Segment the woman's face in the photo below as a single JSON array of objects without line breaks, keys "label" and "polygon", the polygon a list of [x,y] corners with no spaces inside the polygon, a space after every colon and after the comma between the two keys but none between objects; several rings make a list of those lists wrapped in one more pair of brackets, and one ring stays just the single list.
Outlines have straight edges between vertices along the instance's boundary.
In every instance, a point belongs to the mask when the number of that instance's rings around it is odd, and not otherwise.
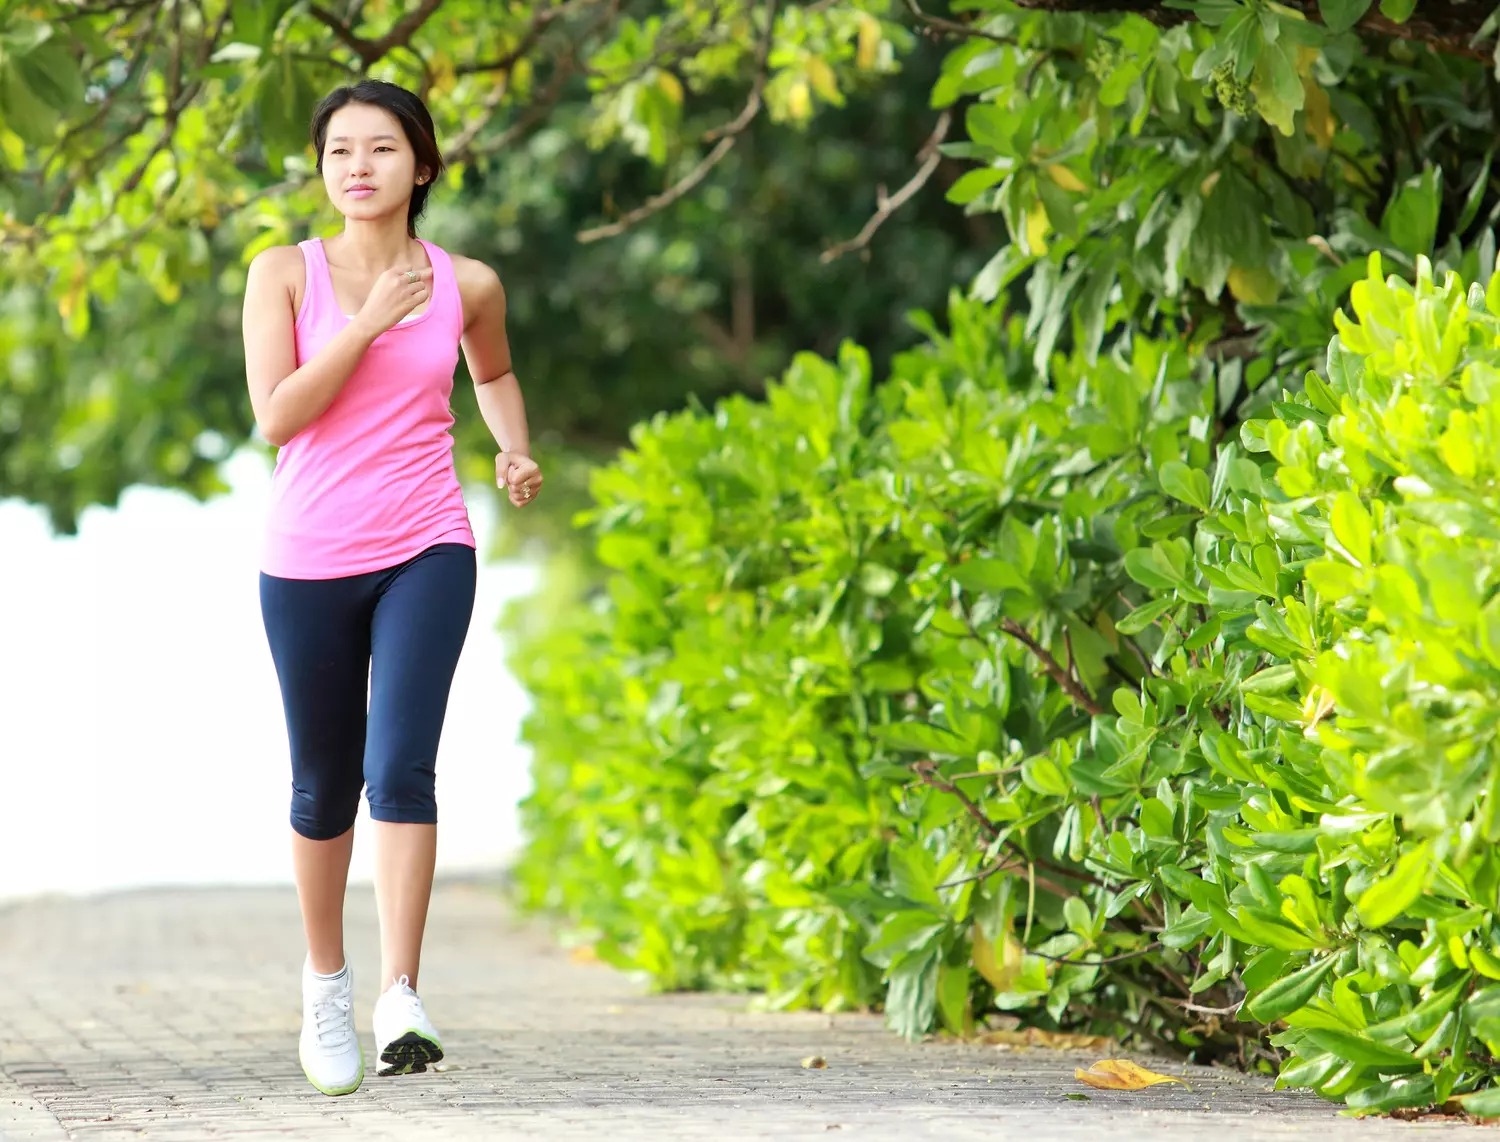
[{"label": "woman's face", "polygon": [[331,201],[347,219],[369,221],[392,215],[405,219],[411,194],[419,177],[414,152],[398,120],[384,109],[367,104],[351,103],[337,110],[330,118],[323,150],[323,180]]}]

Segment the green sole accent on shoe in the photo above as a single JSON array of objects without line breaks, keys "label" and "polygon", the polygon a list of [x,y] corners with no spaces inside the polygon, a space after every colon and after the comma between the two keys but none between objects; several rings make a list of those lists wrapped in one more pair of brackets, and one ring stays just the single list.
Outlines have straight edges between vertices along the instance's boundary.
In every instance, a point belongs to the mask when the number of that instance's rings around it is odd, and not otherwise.
[{"label": "green sole accent on shoe", "polygon": [[380,1063],[376,1073],[381,1076],[391,1076],[426,1072],[429,1065],[439,1061],[445,1056],[441,1044],[413,1029],[399,1036],[380,1051]]},{"label": "green sole accent on shoe", "polygon": [[303,1064],[304,1074],[310,1084],[318,1091],[326,1096],[337,1097],[354,1093],[362,1084],[366,1072],[362,1058],[360,1068],[351,1085],[344,1087],[325,1087],[319,1084],[312,1076],[305,1064]]}]

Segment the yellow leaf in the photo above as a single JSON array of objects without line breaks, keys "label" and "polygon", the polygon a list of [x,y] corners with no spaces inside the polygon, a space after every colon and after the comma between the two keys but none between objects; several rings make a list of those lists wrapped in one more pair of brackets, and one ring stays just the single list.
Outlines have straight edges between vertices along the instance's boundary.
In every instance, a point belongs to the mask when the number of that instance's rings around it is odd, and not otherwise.
[{"label": "yellow leaf", "polygon": [[1089,1070],[1079,1069],[1075,1070],[1075,1078],[1091,1087],[1107,1090],[1138,1091],[1151,1086],[1167,1083],[1176,1083],[1188,1087],[1182,1080],[1147,1070],[1127,1060],[1116,1059],[1097,1062]]},{"label": "yellow leaf", "polygon": [[1050,225],[1044,205],[1039,199],[1029,210],[1025,220],[1025,242],[1026,252],[1033,255],[1045,254],[1047,250],[1046,236]]},{"label": "yellow leaf", "polygon": [[1316,724],[1329,714],[1336,704],[1335,696],[1325,687],[1320,684],[1314,684],[1307,694],[1302,707],[1302,720],[1310,726]]},{"label": "yellow leaf", "polygon": [[23,168],[25,161],[25,145],[22,139],[12,131],[0,124],[0,157],[4,157],[12,169],[19,170]]},{"label": "yellow leaf", "polygon": [[1500,960],[1488,950],[1476,945],[1468,949],[1468,958],[1471,968],[1487,978],[1500,980]]},{"label": "yellow leaf", "polygon": [[828,103],[837,103],[841,100],[835,75],[828,63],[821,56],[810,56],[804,69],[813,91]]},{"label": "yellow leaf", "polygon": [[815,1055],[804,1058],[801,1062],[802,1069],[826,1069],[828,1065],[825,1058]]},{"label": "yellow leaf", "polygon": [[1309,135],[1320,148],[1326,150],[1330,148],[1337,128],[1337,123],[1332,112],[1331,101],[1327,91],[1312,78],[1304,79],[1305,102],[1304,107],[1304,121]]},{"label": "yellow leaf", "polygon": [[997,1030],[984,1033],[978,1038],[981,1043],[1003,1049],[1035,1047],[1045,1049],[1063,1051],[1090,1051],[1112,1049],[1116,1044],[1107,1036],[1047,1031],[1035,1028],[1016,1030]]},{"label": "yellow leaf", "polygon": [[452,90],[457,81],[456,64],[452,57],[442,50],[438,50],[429,57],[427,62],[431,79],[429,91],[436,93],[446,93]]},{"label": "yellow leaf", "polygon": [[1073,192],[1082,192],[1088,189],[1087,185],[1069,168],[1060,164],[1052,164],[1045,168],[1047,175],[1062,189]]},{"label": "yellow leaf", "polygon": [[1227,276],[1227,283],[1231,292],[1238,301],[1254,305],[1264,305],[1273,303],[1279,295],[1279,281],[1270,271],[1263,268],[1254,269],[1238,266],[1232,266]]},{"label": "yellow leaf", "polygon": [[662,70],[657,72],[657,85],[672,103],[680,105],[683,101],[683,86],[673,72]]},{"label": "yellow leaf", "polygon": [[[999,992],[1009,992],[1021,974],[1024,956],[1021,947],[1008,926],[997,941],[991,941],[985,937],[979,925],[975,924],[972,930],[973,965],[979,974]],[[996,956],[997,944],[1000,955]]]},{"label": "yellow leaf", "polygon": [[878,20],[868,13],[861,13],[859,18],[858,37],[856,61],[859,69],[868,70],[874,67],[878,60],[878,51],[883,35]]},{"label": "yellow leaf", "polygon": [[794,120],[801,121],[807,119],[811,112],[811,99],[808,83],[804,80],[797,80],[790,85],[787,95],[787,110],[790,117]]}]

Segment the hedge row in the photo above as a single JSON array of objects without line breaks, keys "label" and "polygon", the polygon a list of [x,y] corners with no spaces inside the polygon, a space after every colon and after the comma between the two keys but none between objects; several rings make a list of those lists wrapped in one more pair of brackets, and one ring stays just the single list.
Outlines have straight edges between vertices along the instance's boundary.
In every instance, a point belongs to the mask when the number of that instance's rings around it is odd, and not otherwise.
[{"label": "hedge row", "polygon": [[1466,292],[1458,281],[1384,279],[1374,258],[1325,359],[1293,395],[1262,390],[1261,419],[1231,423],[1240,363],[1212,365],[1189,343],[1140,339],[1096,364],[1059,360],[1045,385],[1006,306],[952,298],[946,324],[874,386],[865,354],[848,345],[834,362],[804,355],[767,394],[640,425],[627,454],[597,474],[586,520],[607,575],[601,590],[521,641],[513,663],[534,697],[535,791],[523,808],[529,839],[518,882],[527,904],[565,914],[611,962],[647,971],[659,987],[751,989],[775,1006],[882,1007],[900,1033],[969,1032],[999,1010],[1042,1028],[1082,1030],[1260,1066],[1364,1112],[1463,1101],[1473,1114],[1500,1113],[1500,974],[1497,726],[1500,722],[1500,285]]}]

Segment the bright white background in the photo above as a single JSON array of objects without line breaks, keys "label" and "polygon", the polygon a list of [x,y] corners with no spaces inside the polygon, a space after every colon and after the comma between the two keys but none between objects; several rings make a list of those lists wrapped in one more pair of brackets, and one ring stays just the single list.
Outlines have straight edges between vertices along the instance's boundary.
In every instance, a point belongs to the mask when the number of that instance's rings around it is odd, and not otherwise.
[{"label": "bright white background", "polygon": [[[80,893],[159,884],[289,883],[287,818],[290,780],[279,695],[258,609],[257,557],[269,472],[264,458],[246,452],[226,470],[233,493],[205,506],[166,490],[132,489],[117,510],[89,509],[75,538],[53,538],[40,512],[16,501],[0,501],[0,848],[0,898],[55,892]],[[440,871],[485,871],[502,865],[518,844],[515,805],[528,789],[527,757],[517,739],[526,699],[504,667],[504,646],[494,624],[506,599],[529,592],[535,579],[526,565],[487,563],[483,557],[498,519],[483,489],[468,496],[482,559],[473,625],[457,672],[438,767]],[[372,869],[369,830],[357,827],[352,879],[368,881]]]}]

